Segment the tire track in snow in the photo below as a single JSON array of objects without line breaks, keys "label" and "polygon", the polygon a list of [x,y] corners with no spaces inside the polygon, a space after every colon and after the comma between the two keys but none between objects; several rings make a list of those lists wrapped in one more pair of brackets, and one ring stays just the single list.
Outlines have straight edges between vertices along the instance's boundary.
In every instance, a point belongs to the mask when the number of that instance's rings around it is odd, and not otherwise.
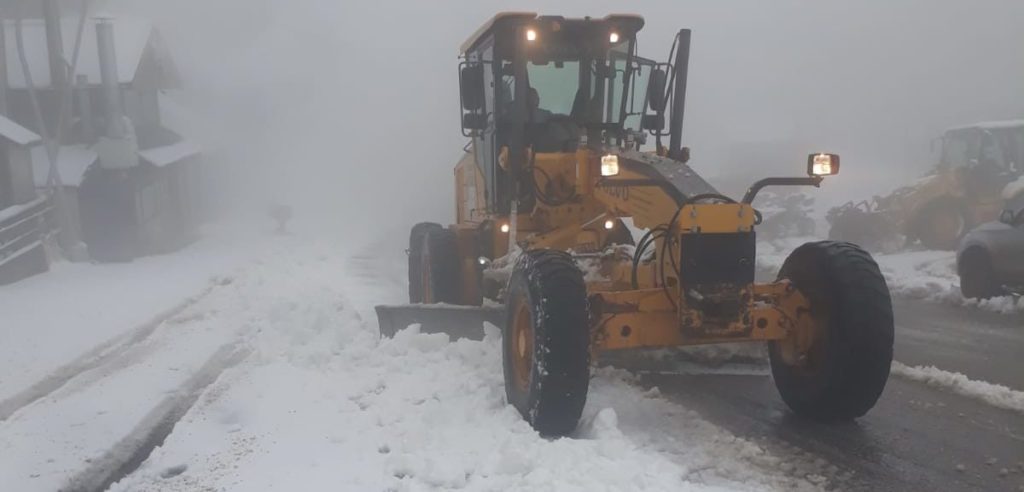
[{"label": "tire track in snow", "polygon": [[69,492],[97,492],[107,490],[110,486],[133,473],[149,456],[154,449],[161,446],[174,429],[179,420],[190,410],[206,389],[218,379],[224,371],[239,364],[252,353],[252,348],[244,345],[240,340],[223,346],[214,353],[193,376],[186,381],[172,394],[151,410],[131,432],[91,465],[71,478],[61,490]]},{"label": "tire track in snow", "polygon": [[69,382],[83,373],[104,366],[147,339],[163,324],[193,305],[211,293],[217,285],[223,285],[219,283],[209,286],[199,293],[160,313],[145,323],[124,334],[102,343],[80,357],[61,367],[31,386],[0,402],[0,424],[22,409],[62,388]]}]

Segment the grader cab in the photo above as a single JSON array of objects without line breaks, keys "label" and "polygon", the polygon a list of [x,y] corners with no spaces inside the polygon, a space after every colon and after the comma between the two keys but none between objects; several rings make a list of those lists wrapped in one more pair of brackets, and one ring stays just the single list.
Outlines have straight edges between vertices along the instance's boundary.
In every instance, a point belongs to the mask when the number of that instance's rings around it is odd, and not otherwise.
[{"label": "grader cab", "polygon": [[[409,246],[409,306],[377,306],[382,335],[389,336],[415,322],[425,331],[443,331],[460,337],[482,334],[484,321],[501,327],[507,400],[543,435],[565,435],[575,430],[587,395],[591,363],[604,351],[745,341],[768,343],[772,370],[781,396],[797,414],[821,420],[847,420],[864,414],[875,404],[888,378],[893,342],[893,316],[887,285],[870,255],[850,243],[819,242],[802,245],[787,259],[775,283],[755,283],[755,231],[761,216],[751,203],[763,186],[818,184],[839,171],[839,156],[815,152],[808,157],[805,177],[762,178],[738,201],[719,193],[686,164],[690,152],[681,143],[691,31],[679,30],[666,64],[636,55],[636,36],[645,23],[640,16],[624,15],[579,19],[506,12],[486,23],[462,45],[459,65],[463,132],[472,141],[455,169],[457,222],[449,226],[423,222],[412,229]],[[623,218],[644,234],[635,242]],[[648,134],[654,137],[654,151],[643,151]]]}]

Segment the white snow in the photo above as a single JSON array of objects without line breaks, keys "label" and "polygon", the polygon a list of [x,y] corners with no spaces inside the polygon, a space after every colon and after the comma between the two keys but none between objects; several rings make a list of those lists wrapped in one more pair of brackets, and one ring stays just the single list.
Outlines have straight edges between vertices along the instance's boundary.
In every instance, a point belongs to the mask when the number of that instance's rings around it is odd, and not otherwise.
[{"label": "white snow", "polygon": [[39,135],[1,114],[0,115],[0,135],[20,146],[28,146],[40,142],[41,138]]},{"label": "white snow", "polygon": [[187,158],[200,154],[202,150],[196,143],[186,139],[182,140],[173,144],[164,146],[151,148],[139,151],[138,155],[150,163],[158,167],[163,167],[167,165],[175,163]]},{"label": "white snow", "polygon": [[243,240],[213,236],[174,254],[143,258],[127,264],[90,264],[54,263],[50,272],[0,287],[0,312],[3,316],[0,326],[0,404],[101,345],[119,340],[136,328],[201,291],[218,275],[227,274],[256,253]]},{"label": "white snow", "polygon": [[[63,186],[76,187],[80,185],[85,173],[89,167],[98,160],[98,154],[90,148],[84,145],[66,145],[59,148],[57,155],[57,168]],[[37,146],[32,148],[31,155],[35,183],[37,187],[44,187],[48,185],[51,163],[45,146]]]},{"label": "white snow", "polygon": [[[972,307],[1005,314],[1024,313],[1024,298],[1006,296],[983,300],[966,299],[961,295],[959,285],[960,281],[956,269],[956,253],[952,251],[905,251],[889,254],[874,254],[873,257],[879,265],[893,296],[910,299]],[[792,250],[806,242],[816,241],[820,239],[808,238],[790,238],[773,241],[763,241],[759,243],[757,264],[760,271],[774,276]]]},{"label": "white snow", "polygon": [[1016,196],[1020,194],[1024,193],[1024,176],[1021,176],[1014,181],[1006,185],[1002,193],[1003,199],[1007,200],[1011,200]]},{"label": "white snow", "polygon": [[325,246],[311,248],[296,245],[256,268],[245,294],[217,308],[232,312],[250,310],[253,355],[223,376],[180,421],[162,447],[156,449],[138,471],[114,486],[112,490],[417,490],[440,489],[495,490],[717,490],[816,489],[809,481],[776,475],[781,461],[752,442],[740,439],[685,410],[631,384],[631,377],[622,371],[600,370],[595,374],[582,424],[572,438],[550,440],[539,437],[505,401],[499,336],[492,327],[484,341],[450,340],[443,334],[421,334],[413,326],[390,339],[378,340],[372,304],[398,302],[404,295],[400,274],[402,260],[344,260]]},{"label": "white snow", "polygon": [[910,380],[922,382],[926,384],[948,390],[961,395],[980,400],[994,406],[1005,409],[1024,413],[1024,392],[1011,389],[1002,385],[970,379],[963,374],[942,370],[932,366],[908,366],[894,360],[892,367],[892,374]]}]

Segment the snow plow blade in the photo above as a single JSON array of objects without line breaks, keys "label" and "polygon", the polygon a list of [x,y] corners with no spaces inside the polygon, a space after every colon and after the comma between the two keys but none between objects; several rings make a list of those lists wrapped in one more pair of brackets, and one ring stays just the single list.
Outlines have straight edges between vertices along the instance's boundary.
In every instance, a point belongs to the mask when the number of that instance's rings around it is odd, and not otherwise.
[{"label": "snow plow blade", "polygon": [[420,324],[420,333],[446,333],[454,340],[461,338],[473,340],[482,340],[484,336],[483,322],[488,322],[500,328],[504,323],[504,307],[494,307],[464,306],[443,304],[413,304],[409,305],[379,305],[375,307],[381,336],[391,338],[399,331],[413,324]]}]

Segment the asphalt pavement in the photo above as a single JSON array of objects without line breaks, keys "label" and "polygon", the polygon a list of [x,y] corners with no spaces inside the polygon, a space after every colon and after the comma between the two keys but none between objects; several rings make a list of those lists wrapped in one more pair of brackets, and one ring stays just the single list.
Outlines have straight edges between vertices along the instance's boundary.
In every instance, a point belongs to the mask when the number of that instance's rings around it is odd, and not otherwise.
[{"label": "asphalt pavement", "polygon": [[[827,489],[866,491],[1024,491],[1024,414],[994,407],[981,401],[918,382],[891,377],[878,404],[867,415],[850,424],[828,425],[808,422],[794,416],[782,402],[766,367],[748,361],[735,370],[725,366],[701,372],[688,363],[686,370],[645,372],[641,384],[658,387],[664,397],[697,411],[704,417],[787,458],[787,472],[796,475],[813,473],[825,477]],[[1024,390],[1024,316],[1009,316],[963,307],[896,300],[894,307],[897,316],[895,359],[910,366],[933,365],[943,370],[963,373],[970,378],[1004,385],[1020,391]]]}]

